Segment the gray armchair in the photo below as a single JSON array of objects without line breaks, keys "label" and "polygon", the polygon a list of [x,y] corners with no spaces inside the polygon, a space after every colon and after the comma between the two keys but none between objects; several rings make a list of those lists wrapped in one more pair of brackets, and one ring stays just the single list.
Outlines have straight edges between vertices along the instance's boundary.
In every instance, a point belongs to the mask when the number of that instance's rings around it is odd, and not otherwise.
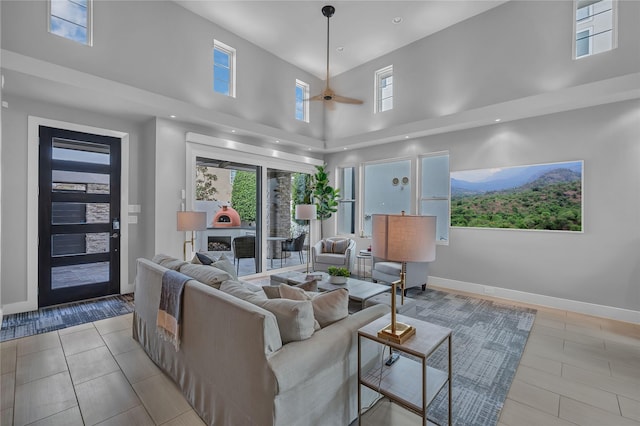
[{"label": "gray armchair", "polygon": [[[331,237],[317,242],[312,248],[313,267],[314,271],[322,271],[326,272],[329,266],[344,267],[351,271],[355,256],[354,252],[356,244],[354,240],[340,237]],[[336,253],[323,251],[323,243],[325,240],[331,242],[335,242],[343,240],[348,240],[347,248],[344,253]]]},{"label": "gray armchair", "polygon": [[[380,281],[389,284],[400,279],[401,264],[397,262],[390,262],[380,258],[373,257],[372,278],[374,282]],[[407,292],[407,289],[420,286],[423,292],[426,288],[426,284],[428,279],[428,262],[409,262],[406,264],[405,287],[405,296]]]}]

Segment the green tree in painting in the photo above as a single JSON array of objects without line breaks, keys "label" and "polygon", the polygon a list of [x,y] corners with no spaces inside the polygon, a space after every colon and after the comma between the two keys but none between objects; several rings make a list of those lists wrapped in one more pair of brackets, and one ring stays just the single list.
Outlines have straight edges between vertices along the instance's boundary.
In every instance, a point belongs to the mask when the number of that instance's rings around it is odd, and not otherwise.
[{"label": "green tree in painting", "polygon": [[251,222],[256,220],[256,174],[252,172],[242,171],[237,171],[233,182],[231,202],[233,207],[238,213],[242,221]]}]

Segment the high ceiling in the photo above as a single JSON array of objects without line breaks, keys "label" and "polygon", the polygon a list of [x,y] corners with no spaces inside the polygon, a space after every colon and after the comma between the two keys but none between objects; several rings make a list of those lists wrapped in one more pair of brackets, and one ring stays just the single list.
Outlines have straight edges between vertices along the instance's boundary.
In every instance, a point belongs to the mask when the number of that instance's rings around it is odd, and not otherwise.
[{"label": "high ceiling", "polygon": [[[337,9],[330,21],[330,53],[331,75],[337,75],[385,54],[506,2],[505,0],[439,0],[417,1],[319,1],[308,0],[288,1],[227,1],[175,0],[182,6],[306,71],[324,80],[326,72],[326,47],[327,19],[321,13],[322,6],[329,4]],[[400,23],[394,23],[394,18],[400,18]]]}]

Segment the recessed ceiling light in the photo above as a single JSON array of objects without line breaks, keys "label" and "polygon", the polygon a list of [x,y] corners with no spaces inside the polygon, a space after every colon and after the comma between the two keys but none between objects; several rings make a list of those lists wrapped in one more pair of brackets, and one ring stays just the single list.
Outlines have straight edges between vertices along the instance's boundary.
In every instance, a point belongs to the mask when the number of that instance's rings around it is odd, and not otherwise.
[{"label": "recessed ceiling light", "polygon": [[408,134],[406,137],[405,135],[405,139],[409,139],[409,138]]},{"label": "recessed ceiling light", "polygon": [[236,130],[234,129],[231,130],[232,133],[236,133]]},{"label": "recessed ceiling light", "polygon": [[340,46],[335,49],[339,52],[343,52],[344,51],[344,47],[342,46]]},{"label": "recessed ceiling light", "polygon": [[347,147],[343,147],[343,150],[347,150],[348,148]]},{"label": "recessed ceiling light", "polygon": [[279,144],[280,142],[280,140],[275,140],[275,143]]},{"label": "recessed ceiling light", "polygon": [[500,122],[501,120],[501,118],[497,118],[496,120],[495,118],[495,122]]},{"label": "recessed ceiling light", "polygon": [[176,115],[170,115],[170,118],[176,118]]},{"label": "recessed ceiling light", "polygon": [[398,25],[396,24],[400,24],[403,20],[403,18],[401,17],[395,17],[392,19],[392,23]]},{"label": "recessed ceiling light", "polygon": [[311,149],[313,148],[308,148],[309,151],[313,150]]}]

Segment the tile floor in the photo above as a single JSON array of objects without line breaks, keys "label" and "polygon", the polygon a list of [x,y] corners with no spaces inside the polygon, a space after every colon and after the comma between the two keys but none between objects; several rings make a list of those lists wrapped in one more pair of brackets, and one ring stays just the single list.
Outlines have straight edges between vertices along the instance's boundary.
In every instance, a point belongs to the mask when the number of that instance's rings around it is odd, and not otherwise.
[{"label": "tile floor", "polygon": [[[149,359],[131,336],[131,314],[43,334],[1,343],[0,425],[159,425],[182,426],[203,424],[172,382]],[[539,311],[497,426],[551,426],[558,425],[609,426],[640,425],[640,326],[627,324],[568,312],[537,307]],[[384,401],[365,414],[364,425],[421,425],[418,417]]]}]

